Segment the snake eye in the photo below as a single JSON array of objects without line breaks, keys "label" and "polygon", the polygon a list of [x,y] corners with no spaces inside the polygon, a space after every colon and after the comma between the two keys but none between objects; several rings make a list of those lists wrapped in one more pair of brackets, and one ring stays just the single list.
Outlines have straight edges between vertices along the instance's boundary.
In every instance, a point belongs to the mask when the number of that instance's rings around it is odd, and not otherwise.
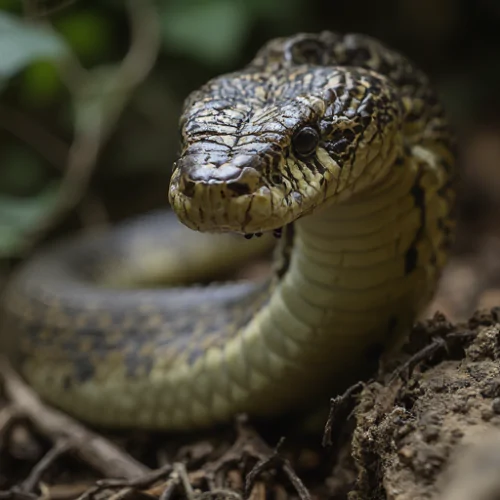
[{"label": "snake eye", "polygon": [[307,157],[314,153],[318,145],[319,141],[319,134],[314,128],[309,126],[306,126],[296,132],[292,139],[292,143],[294,151],[298,156],[303,157]]}]

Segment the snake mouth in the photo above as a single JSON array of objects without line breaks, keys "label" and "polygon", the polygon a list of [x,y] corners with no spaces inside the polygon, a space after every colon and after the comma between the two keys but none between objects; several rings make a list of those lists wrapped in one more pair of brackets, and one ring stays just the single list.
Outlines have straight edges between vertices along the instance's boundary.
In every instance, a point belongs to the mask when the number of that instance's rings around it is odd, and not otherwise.
[{"label": "snake mouth", "polygon": [[172,208],[182,223],[192,229],[205,232],[234,232],[246,235],[273,231],[292,221],[294,212],[284,201],[285,197],[281,190],[265,182],[262,175],[255,167],[255,160],[249,157],[245,159],[237,157],[233,160],[218,166],[211,164],[197,166],[189,156],[178,161],[170,182],[169,197]]},{"label": "snake mouth", "polygon": [[169,193],[170,203],[180,221],[189,228],[199,231],[208,232],[234,232],[247,235],[275,230],[283,226],[283,219],[287,215],[280,210],[276,210],[273,200],[273,194],[270,188],[266,186],[260,186],[252,191],[248,184],[241,181],[228,182],[212,180],[208,182],[185,179],[181,173],[172,177]]}]

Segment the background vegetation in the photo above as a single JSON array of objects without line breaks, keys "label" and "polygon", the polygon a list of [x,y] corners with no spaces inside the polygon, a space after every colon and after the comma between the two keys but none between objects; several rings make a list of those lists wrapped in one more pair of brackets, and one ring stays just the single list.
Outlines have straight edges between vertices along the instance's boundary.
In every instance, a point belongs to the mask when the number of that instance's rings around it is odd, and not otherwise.
[{"label": "background vegetation", "polygon": [[394,0],[345,2],[320,0],[289,0],[283,2],[264,0],[25,0],[0,0],[0,261],[7,265],[30,252],[47,238],[74,229],[106,223],[154,207],[165,206],[168,180],[177,150],[177,123],[182,102],[188,93],[216,74],[241,68],[268,38],[303,31],[333,30],[367,32],[404,51],[433,76],[460,136],[463,177],[477,189],[468,189],[462,212],[477,223],[477,212],[488,200],[495,205],[500,151],[498,90],[500,82],[499,36],[500,4],[495,0],[406,0],[402,3]]}]

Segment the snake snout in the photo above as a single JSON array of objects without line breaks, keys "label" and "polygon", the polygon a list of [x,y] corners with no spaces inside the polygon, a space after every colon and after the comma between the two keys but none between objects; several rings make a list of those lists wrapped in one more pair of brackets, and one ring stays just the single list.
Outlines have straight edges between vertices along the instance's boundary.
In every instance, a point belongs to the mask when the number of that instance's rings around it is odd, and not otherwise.
[{"label": "snake snout", "polygon": [[244,195],[248,195],[256,191],[262,184],[261,179],[261,175],[255,167],[255,160],[251,156],[243,155],[239,155],[228,161],[224,162],[205,163],[202,166],[194,164],[189,165],[185,163],[179,165],[178,189],[181,193],[192,199],[199,192],[208,190],[223,193],[230,198]]},{"label": "snake snout", "polygon": [[206,231],[231,231],[245,234],[249,232],[262,232],[267,229],[266,223],[271,219],[272,196],[259,167],[259,161],[250,155],[239,154],[216,163],[215,157],[208,159],[188,155],[179,160],[172,176],[169,194],[171,205],[181,221],[190,228]]}]

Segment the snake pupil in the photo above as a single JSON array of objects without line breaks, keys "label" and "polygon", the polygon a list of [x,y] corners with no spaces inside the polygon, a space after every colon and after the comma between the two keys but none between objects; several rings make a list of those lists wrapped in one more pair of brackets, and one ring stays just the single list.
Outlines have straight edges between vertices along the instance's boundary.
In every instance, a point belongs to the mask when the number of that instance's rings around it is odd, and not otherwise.
[{"label": "snake pupil", "polygon": [[318,145],[319,141],[319,135],[316,129],[310,126],[305,126],[297,132],[294,136],[292,140],[293,148],[296,154],[301,157],[305,157],[309,156],[314,153]]}]

